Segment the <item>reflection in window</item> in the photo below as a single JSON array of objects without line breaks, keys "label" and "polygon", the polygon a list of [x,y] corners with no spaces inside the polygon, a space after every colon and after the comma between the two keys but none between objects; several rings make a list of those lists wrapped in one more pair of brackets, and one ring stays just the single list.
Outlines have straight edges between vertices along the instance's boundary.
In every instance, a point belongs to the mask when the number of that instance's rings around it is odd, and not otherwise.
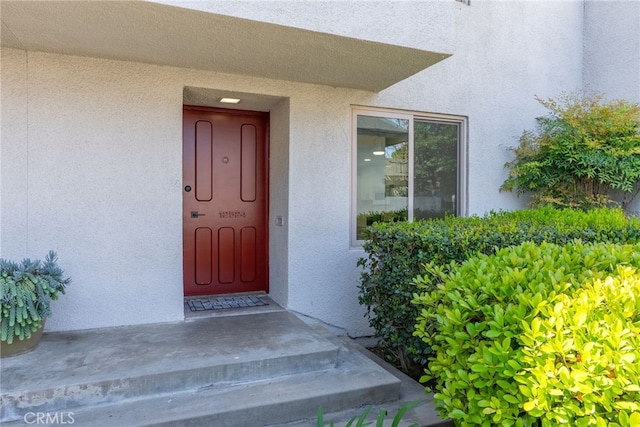
[{"label": "reflection in window", "polygon": [[457,183],[457,169],[459,124],[429,122],[415,120],[414,125],[414,191],[413,216],[414,220],[429,218],[441,218],[447,215],[456,215]]},{"label": "reflection in window", "polygon": [[460,165],[464,118],[435,115],[431,117],[376,111],[356,111],[356,157],[354,161],[356,170],[355,199],[355,241],[364,239],[364,228],[376,222],[388,222],[419,219],[438,218],[461,213],[460,196],[462,169]]},{"label": "reflection in window", "polygon": [[408,174],[408,160],[409,120],[392,118],[359,115],[357,119],[357,216],[356,223],[358,239],[362,239],[362,230],[377,221],[390,221],[407,220]]}]

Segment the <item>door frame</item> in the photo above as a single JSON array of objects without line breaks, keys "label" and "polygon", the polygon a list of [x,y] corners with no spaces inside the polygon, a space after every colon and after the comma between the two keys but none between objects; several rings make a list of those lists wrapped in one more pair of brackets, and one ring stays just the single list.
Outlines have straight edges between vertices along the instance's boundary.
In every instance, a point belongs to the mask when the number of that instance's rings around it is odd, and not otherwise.
[{"label": "door frame", "polygon": [[182,171],[180,192],[182,196],[181,200],[182,230],[182,264],[183,296],[186,297],[184,284],[185,274],[184,238],[185,232],[185,213],[184,169],[185,165],[184,154],[184,111],[188,110],[208,112],[216,112],[225,113],[237,116],[265,117],[264,142],[265,146],[264,149],[265,155],[263,160],[265,173],[264,179],[265,191],[265,205],[263,219],[265,238],[265,254],[266,258],[265,267],[265,282],[263,290],[254,292],[259,292],[263,291],[268,294],[270,287],[269,276],[270,278],[270,247],[269,243],[270,239],[270,184],[269,180],[270,174],[270,165],[269,161],[270,153],[270,112],[227,108],[213,107],[187,104],[183,104],[182,113],[182,126],[181,131],[183,135],[181,143],[181,157]]}]

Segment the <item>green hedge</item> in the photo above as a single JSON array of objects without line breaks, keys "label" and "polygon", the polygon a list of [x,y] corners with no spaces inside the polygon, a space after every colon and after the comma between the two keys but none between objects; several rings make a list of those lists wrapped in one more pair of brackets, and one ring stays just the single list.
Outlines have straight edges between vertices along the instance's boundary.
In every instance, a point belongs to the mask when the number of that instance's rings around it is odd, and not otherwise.
[{"label": "green hedge", "polygon": [[419,295],[414,301],[421,309],[415,333],[434,349],[423,380],[435,380],[435,402],[441,416],[454,419],[459,426],[483,425],[540,426],[640,426],[640,244],[622,245],[603,243],[587,244],[577,241],[563,246],[546,243],[539,245],[530,242],[500,250],[494,255],[478,255],[438,275],[442,281],[433,291]]},{"label": "green hedge", "polygon": [[379,345],[386,358],[408,373],[420,372],[431,350],[423,341],[413,335],[418,311],[410,302],[417,289],[411,282],[419,274],[423,265],[431,261],[443,267],[453,261],[461,262],[477,253],[494,253],[495,249],[516,245],[526,241],[540,243],[544,241],[562,244],[578,239],[588,242],[640,242],[640,223],[637,219],[627,219],[620,209],[598,209],[587,212],[541,208],[521,211],[491,213],[484,217],[454,217],[410,223],[405,222],[380,224],[367,228],[367,237],[363,245],[366,255],[357,262],[363,269],[359,291],[359,302],[366,307],[368,320],[380,340]]}]

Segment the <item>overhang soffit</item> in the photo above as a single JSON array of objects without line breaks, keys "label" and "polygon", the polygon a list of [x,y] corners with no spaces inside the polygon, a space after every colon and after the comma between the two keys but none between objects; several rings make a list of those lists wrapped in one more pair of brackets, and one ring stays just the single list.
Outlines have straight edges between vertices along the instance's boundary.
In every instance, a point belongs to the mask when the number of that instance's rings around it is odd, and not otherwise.
[{"label": "overhang soffit", "polygon": [[19,49],[147,63],[291,81],[357,89],[377,92],[411,76],[448,57],[446,53],[437,52],[364,40],[280,25],[141,1],[5,1],[0,2],[2,25],[1,41],[3,46]]}]

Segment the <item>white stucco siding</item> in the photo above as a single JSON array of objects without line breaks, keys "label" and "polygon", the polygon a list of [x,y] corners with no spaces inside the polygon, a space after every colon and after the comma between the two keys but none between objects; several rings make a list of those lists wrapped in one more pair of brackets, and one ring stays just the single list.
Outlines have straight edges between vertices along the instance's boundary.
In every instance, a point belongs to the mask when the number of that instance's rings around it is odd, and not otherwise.
[{"label": "white stucco siding", "polygon": [[640,2],[631,0],[621,1],[599,0],[590,0],[585,2],[585,48],[584,77],[586,89],[604,94],[610,98],[621,98],[636,103],[640,102]]},{"label": "white stucco siding", "polygon": [[[26,144],[10,153],[3,152],[3,165],[22,164],[26,173],[3,175],[3,189],[21,188],[27,200],[28,213],[13,199],[2,200],[3,232],[24,234],[26,238],[10,240],[3,238],[2,256],[20,259],[25,256],[41,259],[50,248],[57,251],[64,271],[74,279],[68,294],[54,304],[57,315],[48,323],[49,329],[70,329],[177,320],[183,318],[181,300],[181,194],[175,191],[181,184],[181,129],[173,125],[181,120],[181,86],[170,85],[156,69],[136,64],[44,54],[29,52],[23,73],[26,77],[28,111],[18,122],[26,126]],[[3,106],[25,101],[22,97],[14,98],[3,91]],[[21,217],[27,221],[19,227],[12,227]],[[3,147],[12,143],[3,132]],[[3,124],[12,119],[3,117]]]},{"label": "white stucco siding", "polygon": [[290,268],[289,287],[290,291],[289,306],[294,311],[317,318],[352,334],[363,335],[368,329],[361,307],[357,306],[357,275],[356,260],[361,251],[349,251],[349,240],[350,222],[343,219],[350,217],[351,171],[351,103],[345,103],[344,99],[357,100],[348,90],[326,88],[320,92],[305,93],[304,98],[292,103],[292,129],[290,153],[290,195],[289,262]]},{"label": "white stucco siding", "polygon": [[[270,252],[269,275],[271,285],[269,292],[271,298],[284,307],[288,307],[289,292],[288,249],[289,193],[289,182],[288,175],[289,165],[290,99],[283,99],[270,111],[270,130],[269,153],[270,172],[269,177],[269,240]],[[281,216],[281,222],[275,222]]]},{"label": "white stucco siding", "polygon": [[188,1],[182,0],[154,0],[154,2],[196,10],[282,25],[359,39],[448,53],[454,47],[455,29],[454,20],[455,4],[454,0],[431,0],[427,1],[405,0],[380,1],[360,0],[317,0],[311,1],[247,0]]},{"label": "white stucco siding", "polygon": [[[28,140],[26,128],[28,107],[27,102],[27,82],[26,65],[27,57],[25,52],[9,49],[1,49],[0,74],[2,78],[0,88],[1,109],[0,148],[0,176],[0,254],[6,257],[22,259],[27,252],[27,233],[28,206],[27,202],[28,186],[28,174],[26,153]],[[10,214],[5,213],[4,206],[11,206]],[[6,162],[2,159],[12,159]]]}]

